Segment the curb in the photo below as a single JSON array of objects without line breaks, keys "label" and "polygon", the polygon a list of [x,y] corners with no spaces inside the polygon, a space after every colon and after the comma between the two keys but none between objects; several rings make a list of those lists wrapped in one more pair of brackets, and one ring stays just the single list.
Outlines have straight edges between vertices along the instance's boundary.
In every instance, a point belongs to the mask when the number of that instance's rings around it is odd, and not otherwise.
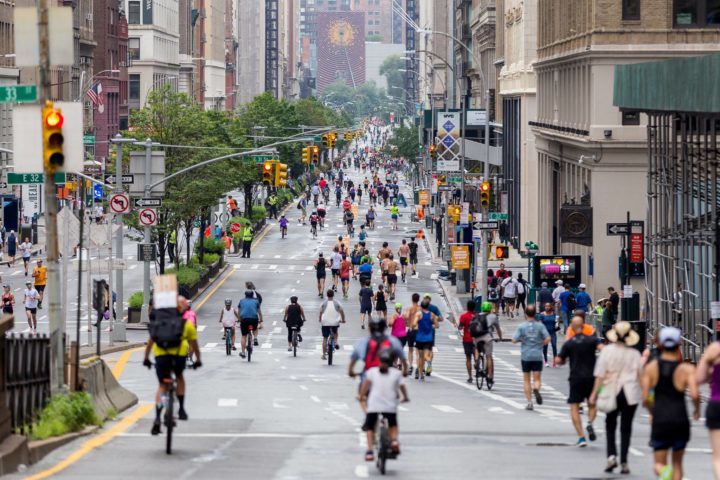
[{"label": "curb", "polygon": [[[123,342],[123,344],[119,345],[115,345],[107,347],[101,349],[101,355],[105,355],[119,352],[136,348],[145,346],[147,342],[137,342],[127,343]],[[79,359],[84,360],[89,359],[96,356],[96,351],[83,354],[81,353]],[[142,328],[147,330],[147,325]]]},{"label": "curb", "polygon": [[57,437],[52,437],[47,439],[28,442],[28,453],[30,465],[37,463],[50,453],[59,448],[77,439],[97,432],[100,428],[100,426],[89,426],[77,432],[73,432]]}]

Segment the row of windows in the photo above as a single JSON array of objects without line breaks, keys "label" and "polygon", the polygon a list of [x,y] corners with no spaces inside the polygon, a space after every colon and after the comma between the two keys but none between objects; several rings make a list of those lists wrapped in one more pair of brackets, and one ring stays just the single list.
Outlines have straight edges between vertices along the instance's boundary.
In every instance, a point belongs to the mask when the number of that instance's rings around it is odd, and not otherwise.
[{"label": "row of windows", "polygon": [[[162,1],[150,0],[144,0],[151,3],[151,7],[150,14],[152,18],[152,23],[173,32],[178,31],[179,17],[179,9],[177,0]],[[128,0],[128,25],[137,25],[143,23],[143,14],[141,0]]]},{"label": "row of windows", "polygon": [[[720,0],[673,0],[673,25],[678,28],[689,27],[700,27],[718,25],[720,24]],[[641,8],[642,0],[622,0],[622,18],[626,21],[637,21],[641,20]]]}]

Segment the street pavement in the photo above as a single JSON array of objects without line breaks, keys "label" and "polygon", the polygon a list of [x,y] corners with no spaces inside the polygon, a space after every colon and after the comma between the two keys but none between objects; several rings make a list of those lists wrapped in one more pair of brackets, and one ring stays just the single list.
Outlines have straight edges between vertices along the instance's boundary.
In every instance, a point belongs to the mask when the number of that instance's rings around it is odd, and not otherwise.
[{"label": "street pavement", "polygon": [[[363,417],[356,400],[357,381],[349,378],[346,371],[352,345],[368,333],[359,327],[358,281],[352,280],[349,300],[340,299],[349,321],[340,327],[340,346],[333,367],[321,360],[321,339],[318,313],[322,300],[318,298],[312,263],[320,251],[328,257],[338,235],[344,232],[340,211],[333,203],[328,209],[327,227],[313,240],[308,227],[297,224],[297,209],[291,207],[288,237],[281,240],[279,227],[274,227],[247,259],[232,258],[230,271],[197,303],[203,369],[188,372],[187,409],[191,420],[179,423],[175,436],[175,450],[170,457],[164,453],[165,437],[149,435],[153,413],[144,405],[152,404],[156,385],[155,374],[143,368],[141,351],[119,352],[106,358],[115,365],[125,364],[118,372],[122,384],[139,396],[143,415],[128,413],[125,419],[105,426],[109,433],[95,442],[83,438],[59,449],[21,475],[55,473],[55,478],[82,479],[172,478],[337,479],[380,477],[373,463],[364,462],[365,438],[360,429]],[[585,479],[621,478],[602,473],[605,462],[603,417],[596,421],[599,440],[583,450],[573,446],[576,439],[565,400],[567,392],[567,368],[545,369],[543,391],[545,403],[531,412],[525,411],[518,347],[507,343],[496,344],[496,386],[489,392],[467,384],[462,345],[454,328],[446,320],[438,331],[432,377],[423,383],[407,378],[410,400],[399,411],[401,456],[387,465],[389,478]],[[236,356],[226,357],[218,319],[225,297],[237,304],[249,279],[262,295],[265,324],[251,363]],[[398,285],[397,301],[407,305],[413,292],[428,293],[445,314],[449,309],[436,279],[437,264],[421,242],[419,276]],[[649,428],[645,410],[636,416],[630,462],[633,474],[622,478],[651,478],[652,453],[648,446]],[[708,438],[702,423],[696,422],[686,460],[686,479],[711,479]],[[291,295],[297,295],[308,317],[297,359],[288,352],[282,313]],[[418,228],[410,222],[410,208],[403,208],[399,231],[391,231],[389,213],[382,208],[367,241],[374,256],[384,240],[396,251],[405,230]],[[364,218],[368,198],[364,195],[359,217]],[[412,200],[411,192],[405,187],[405,197]]]}]

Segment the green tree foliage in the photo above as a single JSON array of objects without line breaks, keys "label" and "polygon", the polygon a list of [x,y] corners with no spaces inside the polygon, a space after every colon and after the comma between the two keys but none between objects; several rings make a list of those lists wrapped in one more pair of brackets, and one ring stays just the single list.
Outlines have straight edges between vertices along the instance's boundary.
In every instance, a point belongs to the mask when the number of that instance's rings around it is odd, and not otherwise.
[{"label": "green tree foliage", "polygon": [[393,155],[406,158],[410,160],[418,156],[420,144],[418,141],[418,135],[417,130],[401,127],[402,128],[395,129],[393,135],[389,140],[389,148]]},{"label": "green tree foliage", "polygon": [[382,75],[386,77],[388,92],[392,95],[402,97],[404,83],[405,73],[399,70],[405,68],[405,61],[401,59],[399,55],[391,55],[384,60],[380,67],[379,72]]}]

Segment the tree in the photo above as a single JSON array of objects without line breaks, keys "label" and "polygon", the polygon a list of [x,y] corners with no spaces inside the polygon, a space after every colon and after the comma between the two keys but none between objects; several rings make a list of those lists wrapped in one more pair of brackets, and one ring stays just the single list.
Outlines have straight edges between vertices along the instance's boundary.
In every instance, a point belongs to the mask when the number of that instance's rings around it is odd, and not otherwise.
[{"label": "tree", "polygon": [[387,91],[392,95],[397,96],[401,96],[405,77],[404,73],[399,70],[405,68],[405,61],[401,59],[399,55],[391,55],[384,60],[380,67],[379,72],[380,74],[385,76],[387,83]]},{"label": "tree", "polygon": [[418,155],[420,144],[418,140],[417,130],[401,127],[394,130],[393,136],[389,139],[388,144],[393,153],[398,156],[410,160],[414,159]]}]

